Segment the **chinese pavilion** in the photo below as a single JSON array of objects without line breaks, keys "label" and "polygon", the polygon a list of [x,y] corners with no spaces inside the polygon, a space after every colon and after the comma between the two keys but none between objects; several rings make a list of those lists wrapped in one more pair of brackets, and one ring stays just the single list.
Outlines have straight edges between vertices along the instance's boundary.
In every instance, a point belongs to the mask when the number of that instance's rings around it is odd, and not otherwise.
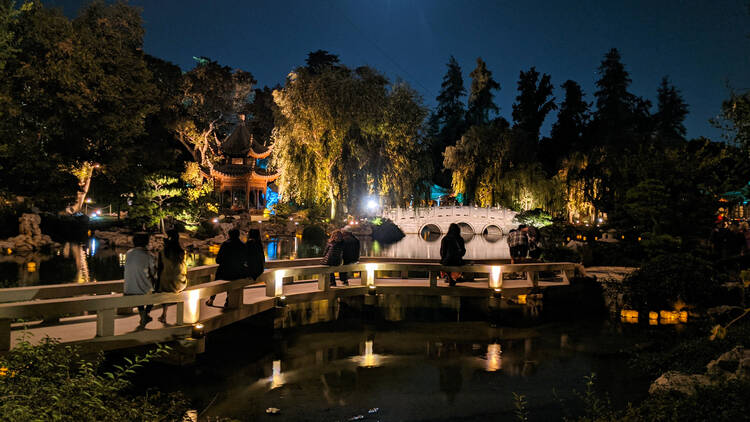
[{"label": "chinese pavilion", "polygon": [[265,195],[268,185],[278,177],[278,173],[271,173],[260,167],[258,161],[267,158],[271,152],[271,148],[260,144],[253,137],[246,125],[244,115],[239,115],[240,121],[229,136],[220,144],[222,160],[211,169],[210,175],[214,182],[214,188],[220,197],[220,205],[247,209],[264,207],[266,200]]}]

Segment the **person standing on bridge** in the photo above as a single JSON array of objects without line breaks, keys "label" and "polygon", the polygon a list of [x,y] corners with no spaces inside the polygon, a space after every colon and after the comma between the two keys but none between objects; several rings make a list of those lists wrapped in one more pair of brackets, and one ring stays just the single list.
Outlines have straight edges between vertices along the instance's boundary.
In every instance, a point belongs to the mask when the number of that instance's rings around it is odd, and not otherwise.
[{"label": "person standing on bridge", "polygon": [[[342,229],[343,248],[342,259],[344,265],[356,263],[359,259],[360,253],[360,242],[351,232],[351,226],[347,226]],[[340,278],[343,285],[348,286],[348,272],[340,272]]]},{"label": "person standing on bridge", "polygon": [[[247,277],[247,250],[246,246],[241,240],[239,236],[240,234],[238,229],[234,228],[228,231],[229,238],[221,244],[216,260],[218,267],[215,276],[215,280],[225,280],[230,281]],[[205,303],[209,306],[213,306],[216,295],[212,295]]]},{"label": "person standing on bridge", "polygon": [[[321,261],[321,265],[334,266],[341,265],[343,256],[343,236],[340,230],[335,230],[331,235],[327,242],[324,255]],[[335,277],[335,273],[330,273],[330,285],[334,287],[336,286]]]},{"label": "person standing on bridge", "polygon": [[246,243],[247,255],[247,276],[254,280],[258,278],[264,271],[265,258],[263,246],[261,238],[260,230],[256,228],[257,229],[250,229],[248,233],[248,239]]},{"label": "person standing on bridge", "polygon": [[[164,293],[178,293],[183,291],[187,285],[187,266],[185,258],[185,251],[181,246],[179,240],[179,232],[175,229],[171,229],[167,231],[167,236],[164,240],[164,248],[159,252],[157,268],[158,273],[157,291]],[[161,305],[162,313],[158,321],[166,325],[166,319],[167,309],[169,305],[165,303]]]},{"label": "person standing on bridge", "polygon": [[[143,295],[151,293],[153,289],[155,272],[155,259],[146,249],[148,245],[150,237],[148,233],[136,233],[133,238],[134,247],[126,253],[126,260],[124,270],[124,295]],[[138,309],[140,317],[140,321],[138,329],[143,329],[152,319],[149,315],[153,305],[139,305]]]},{"label": "person standing on bridge", "polygon": [[[441,265],[450,266],[460,266],[464,264],[463,257],[466,254],[465,243],[460,234],[460,228],[456,223],[451,223],[446,236],[442,239],[440,251],[441,259]],[[444,273],[445,280],[450,286],[454,286],[461,278],[462,274],[459,272],[453,272],[449,273]]]}]

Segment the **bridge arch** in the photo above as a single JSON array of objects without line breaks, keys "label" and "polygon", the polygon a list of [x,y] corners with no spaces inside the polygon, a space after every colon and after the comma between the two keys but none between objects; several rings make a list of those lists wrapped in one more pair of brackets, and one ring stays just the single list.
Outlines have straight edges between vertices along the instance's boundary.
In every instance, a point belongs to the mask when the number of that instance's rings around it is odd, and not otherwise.
[{"label": "bridge arch", "polygon": [[459,222],[457,223],[461,231],[461,233],[466,235],[470,234],[472,235],[476,234],[476,232],[474,228],[471,224],[464,222]]},{"label": "bridge arch", "polygon": [[499,236],[503,236],[504,234],[503,229],[497,225],[495,224],[487,224],[482,230],[481,234],[486,235]]},{"label": "bridge arch", "polygon": [[431,223],[427,223],[422,226],[419,230],[419,236],[423,239],[429,241],[433,241],[438,239],[442,235],[442,231],[438,225]]}]

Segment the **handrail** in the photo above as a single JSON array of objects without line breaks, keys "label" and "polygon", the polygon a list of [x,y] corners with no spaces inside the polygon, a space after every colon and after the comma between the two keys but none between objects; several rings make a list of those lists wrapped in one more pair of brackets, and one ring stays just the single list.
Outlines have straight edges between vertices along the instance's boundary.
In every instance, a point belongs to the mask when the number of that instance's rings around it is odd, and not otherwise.
[{"label": "handrail", "polygon": [[[230,281],[216,280],[191,286],[179,293],[160,293],[141,295],[124,295],[120,292],[108,290],[118,282],[90,283],[103,286],[101,292],[82,296],[31,300],[0,304],[0,350],[9,348],[10,339],[10,323],[11,319],[40,317],[51,318],[85,312],[97,312],[97,337],[113,336],[115,315],[117,308],[131,308],[137,306],[177,303],[177,326],[200,321],[200,300],[226,291],[228,308],[237,308],[243,306],[243,288],[265,283],[267,298],[277,298],[284,295],[284,279],[291,277],[301,278],[310,276],[317,279],[319,292],[330,292],[328,275],[335,272],[362,272],[362,287],[376,286],[376,271],[400,271],[403,278],[408,278],[408,272],[427,272],[431,287],[437,287],[437,278],[440,271],[488,274],[488,289],[502,289],[504,272],[526,273],[529,282],[536,286],[534,274],[543,271],[558,271],[565,285],[568,281],[568,273],[580,270],[580,264],[568,263],[536,263],[491,265],[475,264],[453,267],[434,262],[408,263],[380,262],[361,262],[333,267],[320,265],[298,265],[283,267],[274,265],[256,279],[242,279]],[[196,271],[211,271],[203,267]]]}]

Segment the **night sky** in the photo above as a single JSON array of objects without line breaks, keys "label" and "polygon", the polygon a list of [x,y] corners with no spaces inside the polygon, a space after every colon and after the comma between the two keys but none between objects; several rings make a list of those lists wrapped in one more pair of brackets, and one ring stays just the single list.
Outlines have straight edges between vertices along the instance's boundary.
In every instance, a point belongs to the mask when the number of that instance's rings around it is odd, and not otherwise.
[{"label": "night sky", "polygon": [[[343,63],[351,67],[369,64],[393,79],[402,78],[423,95],[427,106],[434,106],[449,56],[454,55],[462,67],[467,91],[477,56],[482,56],[502,89],[495,94],[501,115],[510,120],[519,71],[535,66],[539,72],[549,73],[557,87],[570,78],[581,84],[589,101],[593,101],[598,66],[607,50],[618,47],[633,81],[630,91],[655,103],[656,91],[661,78],[667,74],[691,107],[686,122],[689,138],[706,136],[719,141],[721,132],[708,123],[708,119],[717,115],[731,88],[737,91],[750,90],[750,20],[747,0],[689,1],[526,1],[314,0],[255,1],[141,0],[129,3],[142,8],[146,34],[144,51],[172,62],[187,70],[194,66],[193,56],[207,56],[222,64],[250,71],[261,85],[283,84],[286,74],[303,63],[308,52],[323,49],[340,56]],[[66,14],[74,17],[85,0],[50,0],[45,4],[61,6]],[[556,117],[548,115],[543,132],[547,133]],[[558,105],[562,100],[562,92],[557,90]]]}]

